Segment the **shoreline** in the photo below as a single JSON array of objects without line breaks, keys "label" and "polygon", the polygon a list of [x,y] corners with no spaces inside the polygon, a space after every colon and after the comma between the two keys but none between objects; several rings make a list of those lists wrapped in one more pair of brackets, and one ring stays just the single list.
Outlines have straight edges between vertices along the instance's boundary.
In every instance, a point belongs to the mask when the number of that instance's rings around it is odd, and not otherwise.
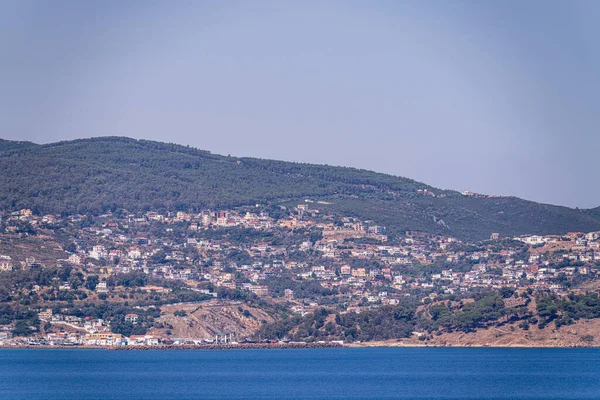
[{"label": "shoreline", "polygon": [[247,350],[258,349],[262,350],[269,349],[275,350],[282,349],[306,349],[329,348],[342,348],[347,346],[341,344],[331,343],[313,343],[265,344],[258,343],[252,344],[224,344],[216,345],[212,344],[198,345],[157,345],[153,346],[147,345],[117,346],[97,346],[77,345],[71,346],[57,345],[53,346],[47,345],[0,345],[0,349],[44,349],[93,350],[91,349],[118,351],[138,351],[161,350]]},{"label": "shoreline", "polygon": [[166,345],[150,346],[146,345],[124,346],[89,346],[83,345],[69,346],[59,345],[55,346],[45,345],[0,345],[0,350],[7,349],[32,349],[49,350],[53,349],[68,350],[98,350],[121,351],[137,351],[192,350],[207,351],[230,350],[268,350],[301,349],[340,348],[353,349],[380,348],[447,348],[464,349],[471,348],[478,349],[482,348],[495,349],[598,349],[600,346],[573,345],[567,346],[537,345],[539,346],[525,345],[489,345],[485,344],[469,345],[441,345],[402,343],[394,344],[372,343],[349,344],[329,343],[291,343],[285,344],[279,343],[275,344],[247,343],[245,344],[207,345]]}]

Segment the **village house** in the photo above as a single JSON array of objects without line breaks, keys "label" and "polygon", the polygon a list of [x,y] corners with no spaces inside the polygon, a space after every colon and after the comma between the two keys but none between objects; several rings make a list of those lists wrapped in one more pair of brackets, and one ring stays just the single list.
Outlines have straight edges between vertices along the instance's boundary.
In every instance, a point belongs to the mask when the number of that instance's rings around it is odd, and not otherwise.
[{"label": "village house", "polygon": [[130,314],[126,314],[124,318],[125,321],[134,324],[136,324],[140,315],[133,313]]}]

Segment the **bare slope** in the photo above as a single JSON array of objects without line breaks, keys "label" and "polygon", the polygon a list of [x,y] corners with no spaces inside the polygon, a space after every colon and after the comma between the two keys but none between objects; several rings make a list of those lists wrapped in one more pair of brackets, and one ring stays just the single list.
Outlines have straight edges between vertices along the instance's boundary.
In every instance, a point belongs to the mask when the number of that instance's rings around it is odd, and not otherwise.
[{"label": "bare slope", "polygon": [[[170,326],[171,337],[189,339],[214,339],[216,334],[234,334],[239,341],[247,337],[252,337],[263,321],[272,322],[273,318],[262,310],[248,306],[240,302],[224,302],[215,300],[210,302],[161,306],[162,315],[159,321]],[[167,329],[154,329],[153,332],[161,336],[166,336]],[[174,316],[175,311],[185,311],[186,316]]]}]

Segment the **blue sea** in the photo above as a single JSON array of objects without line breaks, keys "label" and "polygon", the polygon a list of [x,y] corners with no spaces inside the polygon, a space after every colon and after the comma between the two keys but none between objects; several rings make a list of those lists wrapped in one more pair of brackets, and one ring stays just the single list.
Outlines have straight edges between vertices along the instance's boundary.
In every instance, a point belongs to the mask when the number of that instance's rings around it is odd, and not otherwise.
[{"label": "blue sea", "polygon": [[600,399],[600,349],[513,349],[373,348],[368,349],[240,350],[210,351],[143,351],[0,349],[0,399],[229,399],[540,399]]}]

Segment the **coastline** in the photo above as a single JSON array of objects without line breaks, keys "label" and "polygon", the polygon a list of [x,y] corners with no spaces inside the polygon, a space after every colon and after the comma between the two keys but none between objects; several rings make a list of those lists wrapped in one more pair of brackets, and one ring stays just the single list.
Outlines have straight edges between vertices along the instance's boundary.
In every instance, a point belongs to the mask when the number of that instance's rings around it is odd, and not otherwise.
[{"label": "coastline", "polygon": [[203,345],[164,345],[150,346],[146,345],[124,346],[89,346],[85,345],[69,346],[58,345],[54,346],[46,345],[0,345],[0,350],[7,349],[28,349],[33,350],[38,349],[49,350],[53,349],[68,350],[100,350],[123,351],[145,351],[168,350],[195,350],[204,351],[208,350],[212,351],[225,350],[267,350],[300,349],[338,348],[355,349],[378,348],[448,348],[465,349],[469,348],[530,349],[573,349],[578,348],[595,349],[600,348],[600,346],[572,344],[567,346],[563,345],[556,345],[544,344],[536,345],[514,344],[510,345],[496,344],[440,345],[432,344],[408,343],[391,343],[368,342],[364,343],[348,343],[344,344],[336,343],[277,343],[273,344],[253,343],[232,344],[220,345],[209,344]]},{"label": "coastline", "polygon": [[115,351],[137,351],[160,350],[232,350],[271,349],[275,350],[280,349],[305,349],[328,348],[338,348],[349,347],[345,345],[334,343],[277,343],[273,344],[253,343],[243,343],[241,344],[222,344],[216,345],[212,344],[196,345],[157,345],[153,346],[147,345],[119,346],[92,346],[82,345],[70,346],[58,345],[54,346],[46,345],[0,345],[0,349],[67,349],[71,350],[86,349],[110,350]]}]

